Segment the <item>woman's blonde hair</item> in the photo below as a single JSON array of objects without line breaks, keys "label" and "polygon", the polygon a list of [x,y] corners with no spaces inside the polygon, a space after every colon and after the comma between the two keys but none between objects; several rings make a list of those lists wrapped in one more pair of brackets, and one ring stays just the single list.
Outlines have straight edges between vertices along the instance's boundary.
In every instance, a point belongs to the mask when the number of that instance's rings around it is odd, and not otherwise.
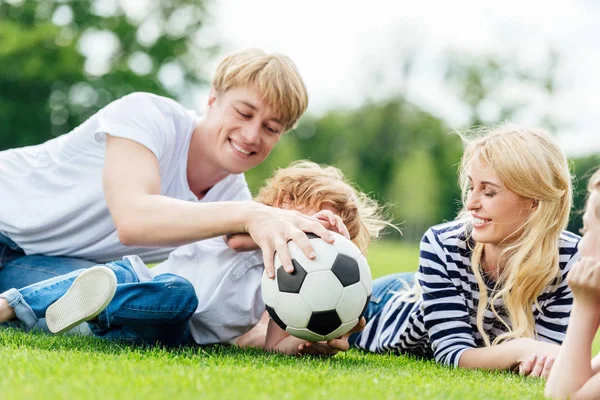
[{"label": "woman's blonde hair", "polygon": [[[491,310],[508,331],[495,338],[492,344],[515,338],[536,336],[532,305],[537,303],[537,298],[549,284],[560,280],[559,257],[559,238],[568,221],[572,200],[571,176],[567,159],[551,136],[540,130],[522,128],[507,124],[477,131],[475,139],[469,139],[470,135],[460,134],[467,145],[459,167],[463,206],[458,218],[464,218],[467,213],[466,200],[469,184],[467,165],[475,157],[493,169],[507,189],[526,199],[532,199],[537,206],[529,215],[521,227],[508,238],[504,239],[498,263],[498,277],[492,291]],[[471,265],[478,284],[480,295],[477,313],[477,327],[487,346],[491,344],[483,326],[484,314],[488,306],[487,288],[482,276],[482,263],[484,244],[475,242],[472,250]],[[503,299],[510,325],[500,316],[494,306],[495,299]],[[467,230],[468,240],[473,229],[469,226]]]},{"label": "woman's blonde hair", "polygon": [[258,49],[248,49],[228,55],[219,65],[212,82],[212,88],[218,93],[223,93],[232,88],[255,86],[269,105],[273,108],[285,131],[289,130],[294,128],[298,120],[306,110],[308,103],[307,91],[300,75],[294,63],[287,57],[278,53],[268,54]]},{"label": "woman's blonde hair", "polygon": [[256,201],[273,206],[280,206],[285,203],[292,208],[321,210],[325,204],[339,215],[348,229],[351,239],[364,254],[372,239],[378,238],[386,226],[397,228],[386,218],[382,209],[376,201],[370,198],[364,193],[354,188],[338,168],[331,166],[324,166],[308,161],[298,161],[285,168],[279,169],[264,184],[255,198]]}]

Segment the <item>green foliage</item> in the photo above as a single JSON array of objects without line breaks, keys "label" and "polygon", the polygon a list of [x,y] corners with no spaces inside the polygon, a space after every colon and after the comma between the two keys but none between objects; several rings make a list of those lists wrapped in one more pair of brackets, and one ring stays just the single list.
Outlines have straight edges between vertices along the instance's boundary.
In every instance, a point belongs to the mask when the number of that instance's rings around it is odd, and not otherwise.
[{"label": "green foliage", "polygon": [[[200,46],[194,37],[204,24],[207,0],[174,0],[149,3],[151,7],[139,14],[127,13],[120,2],[114,2],[114,7],[102,8],[99,2],[92,0],[14,0],[9,2],[0,2],[0,120],[2,124],[0,131],[0,150],[39,143],[72,129],[109,102],[133,91],[146,91],[161,95],[180,96],[204,83],[202,65],[216,50],[216,46]],[[159,78],[161,71],[175,74],[180,70],[183,80],[172,85],[165,85]],[[88,56],[110,47],[109,43],[115,44],[111,52],[102,59]],[[153,21],[156,35],[149,33],[143,23],[148,20]],[[99,46],[89,39],[103,34],[104,42]]]},{"label": "green foliage", "polygon": [[571,213],[571,217],[568,228],[571,232],[578,233],[583,226],[582,215],[585,209],[585,204],[587,197],[587,182],[590,177],[600,166],[600,156],[596,155],[593,155],[572,160],[572,171],[575,178],[574,185],[574,203]]}]

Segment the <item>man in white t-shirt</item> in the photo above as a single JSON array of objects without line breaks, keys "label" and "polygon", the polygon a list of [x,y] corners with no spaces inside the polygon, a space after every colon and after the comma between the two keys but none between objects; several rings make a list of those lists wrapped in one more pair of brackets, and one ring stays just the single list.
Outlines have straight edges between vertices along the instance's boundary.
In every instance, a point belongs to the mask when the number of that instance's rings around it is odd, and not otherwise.
[{"label": "man in white t-shirt", "polygon": [[266,270],[273,277],[273,253],[277,251],[288,271],[292,270],[286,243],[290,239],[296,241],[310,259],[315,255],[305,232],[313,232],[332,243],[333,237],[318,221],[295,212],[268,207],[252,201],[243,173],[262,162],[285,132],[293,128],[307,107],[306,89],[292,61],[280,54],[266,54],[259,50],[245,50],[226,57],[217,68],[204,117],[200,117],[170,99],[145,93],[134,93],[111,103],[74,130],[40,145],[0,152],[0,292],[9,288],[24,286],[94,264],[118,259],[127,254],[137,254],[146,262],[161,261],[177,246],[216,236],[239,232],[248,232],[262,250]]}]

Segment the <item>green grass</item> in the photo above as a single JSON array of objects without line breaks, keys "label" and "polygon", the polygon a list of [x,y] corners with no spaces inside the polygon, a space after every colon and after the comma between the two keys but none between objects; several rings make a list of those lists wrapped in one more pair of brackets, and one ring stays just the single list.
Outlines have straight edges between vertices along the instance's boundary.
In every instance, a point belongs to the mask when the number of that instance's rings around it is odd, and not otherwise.
[{"label": "green grass", "polygon": [[[447,368],[437,365],[432,361],[406,356],[368,354],[354,350],[332,358],[290,357],[224,346],[172,350],[154,347],[135,347],[87,337],[61,336],[48,336],[41,334],[29,334],[7,329],[0,329],[0,399],[25,399],[29,398],[52,399],[220,399],[225,398],[304,399],[354,398],[358,399],[415,398],[465,399],[486,398],[543,398],[543,380],[524,378],[511,373],[474,371]],[[394,272],[416,270],[418,260],[417,247],[396,245],[383,242],[374,246],[368,258],[375,277]]]}]

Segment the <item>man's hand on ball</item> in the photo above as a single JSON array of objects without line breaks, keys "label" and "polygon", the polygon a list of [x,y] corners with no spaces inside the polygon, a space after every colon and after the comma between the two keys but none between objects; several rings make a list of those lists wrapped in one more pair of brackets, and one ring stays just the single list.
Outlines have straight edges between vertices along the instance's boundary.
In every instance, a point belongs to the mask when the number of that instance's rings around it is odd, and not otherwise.
[{"label": "man's hand on ball", "polygon": [[330,244],[336,239],[325,226],[325,221],[313,218],[296,211],[286,210],[262,205],[257,211],[252,213],[252,217],[248,223],[246,229],[256,244],[262,249],[264,266],[267,276],[271,279],[275,278],[274,267],[274,254],[277,253],[285,271],[289,273],[293,272],[293,267],[287,244],[289,240],[293,240],[309,259],[313,259],[317,256],[305,232],[312,232]]}]

